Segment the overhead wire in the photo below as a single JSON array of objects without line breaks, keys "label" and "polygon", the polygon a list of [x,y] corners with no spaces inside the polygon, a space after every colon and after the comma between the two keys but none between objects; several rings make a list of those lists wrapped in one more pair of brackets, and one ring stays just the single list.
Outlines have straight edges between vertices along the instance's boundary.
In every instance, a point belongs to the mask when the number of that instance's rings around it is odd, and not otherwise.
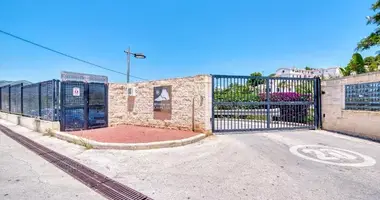
[{"label": "overhead wire", "polygon": [[[0,30],[0,33],[2,33],[9,36],[25,42],[36,46],[44,49],[58,54],[75,60],[85,63],[92,66],[100,68],[106,70],[116,73],[120,74],[128,76],[126,75],[128,74],[121,72],[117,71],[103,66],[90,62],[70,55],[53,49],[29,40],[23,38],[10,33],[2,30]],[[142,80],[146,80],[147,82],[147,79],[131,75],[130,76],[130,77]]]}]

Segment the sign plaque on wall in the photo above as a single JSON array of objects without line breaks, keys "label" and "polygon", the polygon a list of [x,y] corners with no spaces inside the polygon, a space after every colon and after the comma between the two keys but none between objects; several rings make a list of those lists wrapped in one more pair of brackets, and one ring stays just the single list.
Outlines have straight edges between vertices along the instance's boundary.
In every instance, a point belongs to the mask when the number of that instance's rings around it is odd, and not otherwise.
[{"label": "sign plaque on wall", "polygon": [[154,96],[153,103],[154,119],[163,120],[169,120],[171,119],[172,109],[172,87],[170,86],[160,86],[158,87],[154,87],[154,91],[153,98]]}]

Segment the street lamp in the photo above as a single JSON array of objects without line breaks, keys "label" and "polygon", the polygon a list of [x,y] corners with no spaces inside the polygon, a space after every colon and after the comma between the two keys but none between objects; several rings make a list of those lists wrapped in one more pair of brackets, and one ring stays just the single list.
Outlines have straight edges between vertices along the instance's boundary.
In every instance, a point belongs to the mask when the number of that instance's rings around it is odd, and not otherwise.
[{"label": "street lamp", "polygon": [[131,53],[136,59],[144,59],[147,57],[142,53],[133,53],[130,51],[130,47],[127,47],[129,48],[125,51],[124,51],[127,55],[127,83],[131,82],[130,81],[130,57]]}]

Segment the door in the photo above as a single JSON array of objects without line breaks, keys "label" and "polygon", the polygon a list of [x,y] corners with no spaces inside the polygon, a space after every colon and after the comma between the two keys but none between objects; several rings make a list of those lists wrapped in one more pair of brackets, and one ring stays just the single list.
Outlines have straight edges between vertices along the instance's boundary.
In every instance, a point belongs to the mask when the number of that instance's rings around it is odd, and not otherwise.
[{"label": "door", "polygon": [[61,85],[61,130],[66,131],[70,131],[83,130],[95,128],[106,127],[108,126],[108,109],[107,105],[108,97],[108,88],[107,84],[101,83],[88,83],[76,81],[63,81]]},{"label": "door", "polygon": [[89,129],[94,128],[107,127],[108,121],[107,112],[107,98],[108,88],[106,84],[100,83],[89,83],[88,86],[88,124],[87,122],[88,126]]},{"label": "door", "polygon": [[86,95],[86,85],[84,82],[72,81],[61,82],[61,130],[65,131],[69,131],[80,130],[86,129],[85,113],[87,105]]}]

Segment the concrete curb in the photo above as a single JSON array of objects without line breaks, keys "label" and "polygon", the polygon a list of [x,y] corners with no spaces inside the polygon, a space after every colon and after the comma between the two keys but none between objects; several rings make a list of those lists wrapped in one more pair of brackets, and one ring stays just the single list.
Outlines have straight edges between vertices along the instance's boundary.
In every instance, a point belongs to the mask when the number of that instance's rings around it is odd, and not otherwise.
[{"label": "concrete curb", "polygon": [[52,131],[55,137],[59,139],[78,144],[78,143],[82,145],[87,144],[91,145],[94,149],[108,149],[131,150],[144,150],[151,149],[166,148],[182,146],[197,142],[207,137],[207,135],[205,134],[199,134],[192,137],[179,140],[162,141],[158,142],[140,143],[108,143],[100,142],[80,137],[66,133],[58,131]]}]

